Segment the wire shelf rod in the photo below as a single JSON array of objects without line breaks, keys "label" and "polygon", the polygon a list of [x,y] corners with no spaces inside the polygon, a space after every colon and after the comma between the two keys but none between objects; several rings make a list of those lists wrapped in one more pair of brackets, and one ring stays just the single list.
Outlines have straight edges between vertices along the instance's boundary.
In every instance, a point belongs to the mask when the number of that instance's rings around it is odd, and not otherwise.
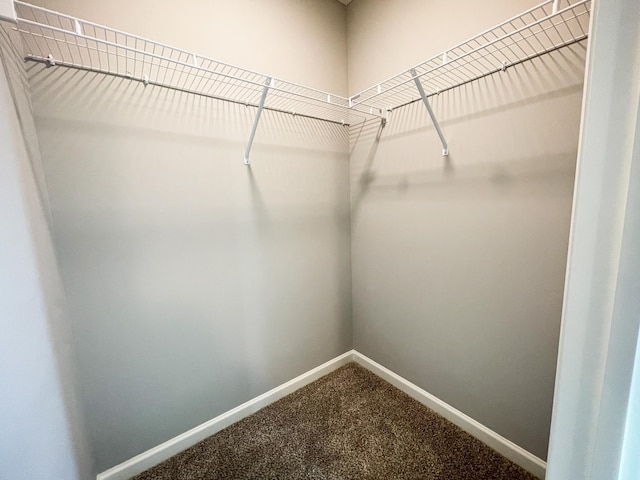
[{"label": "wire shelf rod", "polygon": [[[224,77],[215,79],[207,92],[208,96],[229,100],[234,97],[230,94],[242,90],[247,90],[249,86],[262,88],[263,85],[254,80],[261,75],[250,71],[251,78],[239,78],[227,73],[208,69],[204,66],[195,66],[184,61],[167,59],[159,54],[120,45],[99,38],[89,37],[55,27],[45,26],[44,29],[64,35],[70,35],[76,39],[76,43],[61,42],[54,36],[45,34],[40,24],[27,20],[20,20],[26,24],[39,28],[41,33],[23,29],[18,30],[24,34],[53,42],[57,45],[63,43],[67,49],[72,45],[81,49],[135,62],[140,55],[149,67],[159,67],[164,70],[162,79],[158,79],[150,83],[163,86],[172,85],[177,70],[174,66],[181,67],[180,74],[191,77],[189,85],[181,89],[185,91],[199,90],[204,82],[213,81],[212,77]],[[330,103],[297,91],[292,92],[276,87],[270,87],[270,97],[284,99],[289,98],[292,104],[299,103],[337,112],[343,117],[340,122],[349,122],[345,115],[350,112],[340,103],[346,103],[346,98],[332,94],[324,94],[331,98]],[[103,66],[101,56],[98,57],[99,68],[82,63],[57,60],[56,63],[60,65],[80,67],[84,70],[91,70],[107,73],[111,71],[110,65]],[[46,60],[45,52],[41,51],[40,55],[28,54],[27,58],[37,60]],[[210,91],[220,85],[225,85],[227,89],[213,96]],[[283,107],[276,110],[292,113],[301,113],[293,106],[288,108]],[[374,114],[359,108],[350,110],[363,114]],[[114,48],[115,52],[100,48],[99,44]],[[173,73],[167,82],[167,73],[170,69]],[[216,61],[204,58],[203,64]],[[134,75],[123,73],[123,77],[133,78]],[[298,89],[303,90],[307,87],[294,85]],[[239,99],[237,103],[248,103]],[[90,45],[89,42],[95,42],[96,46]],[[306,115],[315,118],[320,118],[312,115]],[[192,87],[198,81],[196,88]],[[286,82],[278,81],[281,85]],[[80,43],[78,39],[85,42]]]},{"label": "wire shelf rod", "polygon": [[[240,80],[239,78],[222,72],[215,71],[193,66],[179,60],[170,60],[161,55],[135,49],[130,47],[124,46],[105,40],[93,37],[89,37],[72,32],[57,27],[47,26],[45,28],[52,31],[84,39],[88,39],[104,45],[108,47],[112,47],[147,56],[162,61],[167,61],[174,64],[202,71],[211,73],[218,76],[236,80]],[[42,28],[41,24],[28,20],[20,19],[20,22],[29,25]],[[93,49],[100,53],[107,53],[107,60],[110,55],[121,56],[116,53],[112,53],[105,50]],[[256,86],[262,86],[257,82],[246,79],[241,79],[242,82]],[[47,37],[44,33],[38,36],[47,40],[58,41],[55,37]],[[22,29],[18,29],[21,33],[29,35],[36,36],[33,32]],[[89,46],[74,44],[83,48],[92,49]],[[107,70],[111,70],[109,63]],[[295,95],[305,96],[300,93]],[[280,90],[275,87],[272,88],[275,90]]]},{"label": "wire shelf rod", "polygon": [[[176,53],[192,56],[192,53],[165,44],[109,27],[88,21],[79,19],[75,17],[42,7],[29,4],[19,0],[15,0],[15,4],[30,9],[64,18],[70,21],[77,21],[82,26],[88,26],[112,33],[121,35],[127,39],[137,40],[156,47],[164,48]],[[50,25],[44,25],[39,22],[29,20],[19,16],[19,21],[36,26],[43,27],[64,34],[68,34],[109,45],[115,48],[121,48],[139,53],[169,60],[173,62],[185,64],[158,54],[141,50],[125,45],[119,44],[93,36]],[[348,106],[348,98],[340,95],[333,94],[311,87],[273,77],[276,87],[270,87],[270,91],[278,88],[277,84],[284,84],[321,95],[320,101],[330,95],[332,99],[339,101]],[[251,71],[235,65],[199,55],[197,57],[202,61],[207,61],[222,67],[227,67],[242,72],[257,75],[264,79],[272,76]],[[262,87],[262,83],[257,80],[256,85]],[[28,30],[21,33],[32,34]],[[311,97],[307,93],[303,96]],[[296,95],[304,95],[297,92]],[[282,91],[287,92],[287,90],[281,89]]]},{"label": "wire shelf rod", "polygon": [[[505,25],[534,11],[545,7],[554,3],[554,0],[548,0],[523,12],[513,17],[485,30],[451,48],[445,51],[450,51],[454,49],[465,45],[472,41],[476,40],[480,37],[484,36]],[[441,58],[444,51],[427,60],[422,62],[421,62],[406,70],[416,69],[428,62],[434,60]],[[396,79],[398,75],[395,75],[375,84],[378,86]],[[361,95],[361,93],[372,89],[375,87],[370,87],[349,98],[354,98]]]},{"label": "wire shelf rod", "polygon": [[[552,45],[551,47],[544,47],[532,54],[524,56],[518,56],[518,60],[505,65],[505,67],[513,66],[517,63],[521,63],[532,58],[538,57],[548,52],[568,45],[568,43],[562,42],[561,43]],[[448,65],[435,67],[430,70],[420,73],[421,77],[429,74],[440,69],[445,69]],[[456,70],[451,70],[438,73],[438,75],[427,78],[432,81],[441,75],[444,75]],[[463,68],[467,65],[471,65],[471,62],[477,61],[477,57],[468,61],[460,67],[453,67],[456,68]],[[576,41],[580,41],[588,37],[586,34],[583,36],[577,37],[569,43],[575,43]],[[450,61],[450,63],[454,63],[467,55],[458,57]],[[478,75],[485,75],[486,71],[478,72]],[[486,57],[481,55],[479,58],[483,58]],[[469,54],[477,52],[469,52]],[[500,68],[496,69],[500,71]]]},{"label": "wire shelf rod", "polygon": [[[431,97],[473,82],[480,79],[493,75],[501,71],[501,68],[497,68],[485,73],[481,76],[472,78],[460,84],[453,85],[443,89],[438,92],[427,94],[427,98]],[[561,45],[549,51],[534,54],[526,58],[521,59],[510,65],[514,66],[521,64],[560,49],[580,42],[588,37],[586,34],[583,38],[578,38],[570,43]],[[421,98],[415,98],[405,103],[394,108],[401,108],[421,101]]]},{"label": "wire shelf rod", "polygon": [[[541,44],[545,50],[554,49],[559,45],[563,45],[574,40],[578,37],[570,28],[568,20],[573,20],[589,13],[587,6],[591,0],[582,0],[566,7],[553,14],[548,14],[543,17],[526,24],[512,32],[503,35],[479,46],[455,58],[449,60],[443,65],[440,61],[444,53],[463,47],[473,41],[477,42],[479,38],[493,33],[495,36],[495,30],[510,24],[514,27],[513,22],[534,11],[540,11],[543,7],[551,4],[552,0],[539,5],[476,36],[422,62],[414,67],[366,89],[351,97],[353,103],[356,104],[374,99],[383,95],[388,95],[390,91],[414,82],[411,76],[400,79],[413,69],[418,70],[430,63],[438,62],[426,71],[420,71],[418,75],[423,76],[449,64],[460,60],[489,47],[509,39],[513,40],[505,46],[509,48],[517,43],[515,36],[520,35],[520,39],[530,44],[529,38],[535,37],[537,32],[526,36],[522,33],[530,30],[546,21],[550,21],[551,26],[540,28],[544,33],[551,28],[557,31],[557,27],[563,25],[569,30],[572,38],[568,41],[564,40],[547,48]],[[563,16],[568,12],[574,12],[573,16],[567,19]],[[392,83],[386,88],[376,88],[387,83]],[[584,30],[580,25],[581,33],[586,37]],[[584,10],[578,11],[577,8],[585,6]],[[559,19],[558,23],[554,23],[553,19]],[[517,58],[520,57],[512,51]],[[541,53],[532,48],[537,53]]]},{"label": "wire shelf rod", "polygon": [[[190,90],[180,87],[162,84],[149,80],[148,84],[154,86],[154,85],[183,93],[191,94],[216,100],[219,100],[247,107],[257,108],[259,105],[256,103],[247,102],[229,98],[225,98],[198,91]],[[105,71],[100,71],[93,67],[86,67],[60,62],[60,65],[70,69],[98,73],[128,80],[143,81],[143,79],[120,73]],[[352,124],[341,121],[328,119],[303,113],[296,113],[296,116],[313,120],[325,121],[337,125],[349,126]],[[268,106],[264,106],[264,110],[283,114],[292,115],[292,110],[283,110]],[[31,57],[27,60],[38,63],[48,63],[47,59],[36,57]]]},{"label": "wire shelf rod", "polygon": [[[270,99],[278,98],[280,102],[269,100],[273,103],[278,103],[278,106],[271,105],[264,108],[268,110],[291,114],[299,115],[311,118],[322,119],[323,117],[305,113],[304,106],[309,106],[316,109],[320,108],[326,110],[340,114],[339,119],[335,118],[324,118],[328,121],[347,124],[351,123],[345,113],[350,113],[342,110],[323,105],[317,105],[316,101],[311,101],[296,99],[292,99],[287,95],[283,95],[278,92],[270,92]],[[255,102],[248,100],[240,100],[224,94],[216,94],[211,91],[215,88],[215,84],[226,83],[220,80],[215,80],[210,88],[206,91],[199,91],[202,89],[195,89],[187,87],[179,87],[161,81],[147,80],[147,84],[171,88],[182,91],[192,93],[197,93],[208,97],[232,102],[248,106],[256,106]],[[92,71],[103,74],[109,74],[120,77],[138,81],[145,82],[145,78],[125,73],[118,73],[107,70],[101,70],[95,67],[76,64],[67,63],[63,61],[56,61],[56,65],[59,65],[87,71]],[[49,63],[48,59],[43,57],[31,56],[28,60],[44,63]],[[231,85],[238,89],[244,88],[233,84]],[[206,78],[204,75],[200,78]],[[298,106],[297,110],[294,106]]]}]

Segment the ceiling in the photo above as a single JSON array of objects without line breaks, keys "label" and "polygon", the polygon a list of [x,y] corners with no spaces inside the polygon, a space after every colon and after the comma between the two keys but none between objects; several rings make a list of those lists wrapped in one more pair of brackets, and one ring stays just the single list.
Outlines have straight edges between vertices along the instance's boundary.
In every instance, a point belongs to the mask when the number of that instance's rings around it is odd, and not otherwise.
[{"label": "ceiling", "polygon": [[345,5],[345,6],[350,4],[352,0],[337,0],[341,3]]}]

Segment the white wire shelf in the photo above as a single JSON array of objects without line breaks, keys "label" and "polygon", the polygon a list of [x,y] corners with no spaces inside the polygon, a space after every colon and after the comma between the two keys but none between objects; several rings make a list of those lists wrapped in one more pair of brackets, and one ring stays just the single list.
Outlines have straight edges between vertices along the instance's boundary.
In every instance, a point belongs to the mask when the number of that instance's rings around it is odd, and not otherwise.
[{"label": "white wire shelf", "polygon": [[422,82],[427,96],[439,93],[504,70],[513,66],[586,39],[588,35],[591,0],[580,0],[559,8],[566,3],[558,0],[549,0],[520,14],[382,82],[374,85],[350,97],[350,104],[364,111],[368,108],[392,110],[422,99],[416,85],[416,78]]},{"label": "white wire shelf", "polygon": [[370,115],[350,107],[348,98],[294,83],[225,63],[127,33],[23,2],[15,1],[18,20],[18,29],[22,36],[25,60],[35,61],[112,75],[139,81],[147,85],[155,85],[246,105],[259,106],[265,85],[270,84],[264,104],[265,109],[345,124],[361,121]]},{"label": "white wire shelf", "polygon": [[248,158],[261,114],[264,109],[349,125],[373,118],[381,118],[386,123],[387,112],[420,100],[424,102],[442,143],[444,156],[448,154],[448,145],[428,101],[429,96],[457,87],[583,40],[588,37],[591,0],[548,0],[423,62],[348,98],[255,72],[117,30],[16,0],[18,30],[22,36],[25,60],[97,72],[227,101],[258,107],[245,155],[245,164],[249,164]]}]

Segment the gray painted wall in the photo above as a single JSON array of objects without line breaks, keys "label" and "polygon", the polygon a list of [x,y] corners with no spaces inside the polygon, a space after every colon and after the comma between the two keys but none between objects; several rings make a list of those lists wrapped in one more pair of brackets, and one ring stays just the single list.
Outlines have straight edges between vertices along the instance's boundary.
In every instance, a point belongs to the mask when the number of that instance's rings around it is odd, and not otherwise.
[{"label": "gray painted wall", "polygon": [[[443,160],[438,138],[421,103],[394,111],[378,140],[378,124],[373,122],[351,131],[352,257],[354,347],[539,457],[546,458],[551,413],[581,105],[585,47],[582,43],[432,98],[432,104],[449,143],[450,156]],[[441,51],[537,3],[533,1],[504,2],[500,1],[475,2],[355,0],[348,8],[348,63],[351,94]]]},{"label": "gray painted wall", "polygon": [[81,407],[77,398],[73,371],[74,355],[71,347],[68,312],[54,251],[45,207],[36,182],[39,162],[39,151],[23,64],[12,47],[10,25],[3,25],[0,29],[0,218],[0,351],[0,477],[9,480],[57,478],[66,480],[90,478],[93,460],[88,446]]},{"label": "gray painted wall", "polygon": [[[30,66],[30,78],[46,183],[43,194],[49,197],[57,251],[69,303],[82,399],[99,472],[193,427],[347,350],[353,346],[542,458],[546,456],[575,162],[585,47],[578,45],[432,99],[452,149],[446,164],[424,109],[417,104],[396,112],[377,143],[377,123],[350,128],[265,112],[254,147],[251,170],[240,163],[255,110],[90,73]],[[82,2],[78,0],[46,0],[39,4],[264,72],[338,93],[355,92],[534,4],[530,1],[506,2],[443,2],[355,0],[348,9],[331,0],[292,0],[217,2]]]},{"label": "gray painted wall", "polygon": [[[68,297],[84,404],[98,471],[102,471],[190,429],[348,350],[352,344],[351,328],[348,128],[265,111],[256,137],[250,170],[242,164],[244,148],[256,110],[91,73],[29,66],[34,107],[54,225],[56,246]],[[346,91],[346,21],[342,5],[331,1],[293,1],[256,2],[257,1],[176,3],[112,2],[46,2],[48,6],[223,59],[333,91]],[[221,43],[220,30],[230,35]]]}]

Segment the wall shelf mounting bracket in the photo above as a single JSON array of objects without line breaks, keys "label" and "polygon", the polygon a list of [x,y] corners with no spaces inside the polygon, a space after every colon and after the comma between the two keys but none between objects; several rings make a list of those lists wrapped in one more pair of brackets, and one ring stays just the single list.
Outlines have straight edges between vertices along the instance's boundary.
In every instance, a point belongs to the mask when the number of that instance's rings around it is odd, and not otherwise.
[{"label": "wall shelf mounting bracket", "polygon": [[254,139],[256,132],[264,106],[265,102],[268,92],[270,86],[272,85],[273,79],[272,77],[267,77],[263,89],[258,108],[252,129],[247,146],[244,157],[244,164],[248,166],[250,163],[249,157]]},{"label": "wall shelf mounting bracket", "polygon": [[448,156],[449,152],[448,145],[445,139],[439,124],[431,107],[421,82],[419,77],[415,69],[411,69],[410,72],[412,76],[424,104],[427,110],[436,130],[442,144],[442,156]]}]

